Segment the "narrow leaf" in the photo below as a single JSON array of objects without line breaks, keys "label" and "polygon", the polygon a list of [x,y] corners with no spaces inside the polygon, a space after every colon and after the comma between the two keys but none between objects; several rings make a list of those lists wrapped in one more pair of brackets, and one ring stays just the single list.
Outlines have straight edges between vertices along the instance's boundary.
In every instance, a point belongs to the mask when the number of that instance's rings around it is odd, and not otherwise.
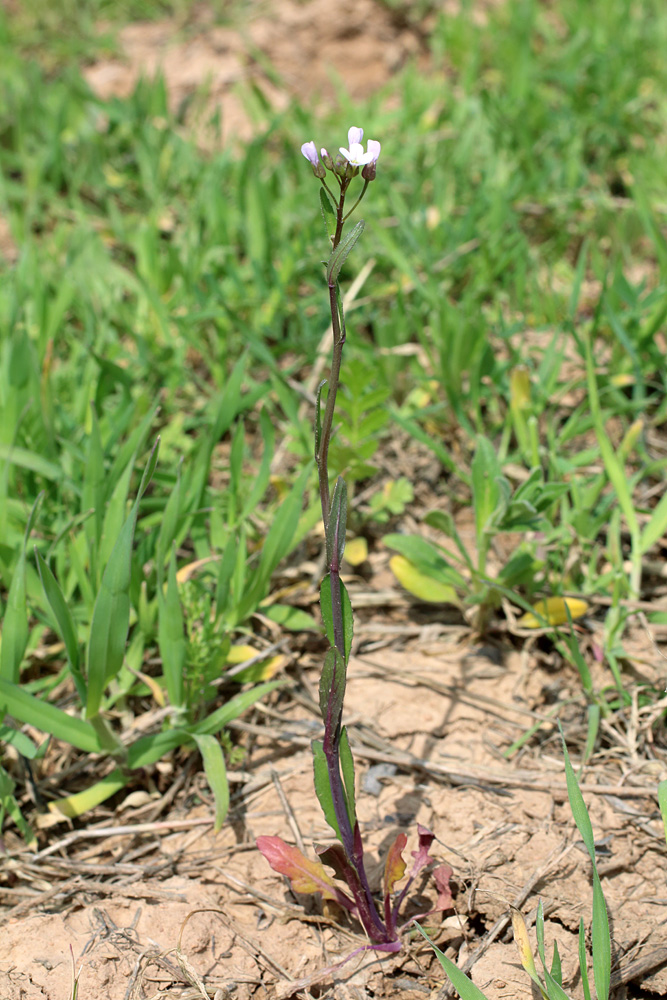
[{"label": "narrow leaf", "polygon": [[340,765],[343,778],[348,816],[350,821],[351,828],[354,829],[356,821],[356,806],[355,783],[354,763],[346,727],[342,727],[341,730],[339,747],[340,759]]},{"label": "narrow leaf", "polygon": [[217,739],[212,735],[196,735],[194,738],[201,755],[207,780],[213,794],[215,803],[215,819],[214,832],[218,833],[227,815],[229,807],[229,788],[226,767],[222,749]]},{"label": "narrow leaf", "polygon": [[26,588],[26,549],[44,493],[40,493],[34,503],[28,518],[21,548],[9,588],[2,627],[0,649],[0,678],[17,684],[20,677],[20,668],[27,645],[29,636]]},{"label": "narrow leaf", "polygon": [[58,708],[25,691],[15,684],[0,678],[0,704],[4,704],[7,713],[23,723],[26,723],[88,753],[100,752],[101,747],[94,729],[89,723],[70,715]]},{"label": "narrow leaf", "polygon": [[130,776],[117,767],[114,771],[98,782],[81,792],[49,802],[48,807],[51,812],[72,819],[78,818],[91,810],[121,790],[128,782]]},{"label": "narrow leaf", "polygon": [[342,560],[345,547],[345,538],[347,518],[347,487],[344,479],[339,476],[336,481],[331,499],[329,517],[326,527],[326,540],[327,564],[333,567],[335,556],[339,567]]},{"label": "narrow leaf", "polygon": [[161,587],[158,591],[158,645],[162,662],[162,669],[171,705],[176,708],[183,708],[184,688],[184,675],[187,647],[176,573],[175,550],[172,549],[165,596]]},{"label": "narrow leaf", "polygon": [[135,502],[115,544],[103,574],[92,617],[87,655],[87,714],[88,718],[98,713],[105,685],[119,672],[122,664],[129,627],[130,605],[131,561],[134,534],[140,501],[154,471],[159,447],[159,437],[147,462]]},{"label": "narrow leaf", "polygon": [[[331,578],[329,574],[322,581],[320,592],[320,603],[325,633],[331,646],[335,646],[334,637],[333,616],[331,598]],[[344,584],[340,581],[341,600],[342,606],[345,653],[346,660],[350,657],[353,635],[353,613],[349,596]]]},{"label": "narrow leaf", "polygon": [[462,1000],[488,1000],[485,994],[430,940],[424,930],[419,924],[415,924],[415,926],[431,946],[452,985]]},{"label": "narrow leaf", "polygon": [[325,738],[333,738],[338,733],[341,720],[346,681],[345,662],[339,651],[335,647],[331,647],[326,654],[319,687],[320,708],[325,725]]},{"label": "narrow leaf", "polygon": [[365,224],[364,220],[360,220],[354,228],[343,238],[338,246],[332,253],[328,263],[326,272],[328,284],[332,286],[337,283],[341,268],[362,234]]},{"label": "narrow leaf", "polygon": [[314,773],[314,783],[316,794],[326,821],[332,829],[338,840],[342,842],[339,826],[336,817],[326,757],[323,748],[323,744],[319,741],[312,741]]},{"label": "narrow leaf", "polygon": [[64,643],[68,659],[79,697],[85,702],[85,683],[80,670],[80,651],[76,628],[73,618],[57,581],[47,564],[36,548],[35,554],[39,576],[45,596],[54,615],[60,635]]},{"label": "narrow leaf", "polygon": [[660,809],[662,816],[666,842],[667,840],[667,779],[660,782],[658,786],[658,800]]}]

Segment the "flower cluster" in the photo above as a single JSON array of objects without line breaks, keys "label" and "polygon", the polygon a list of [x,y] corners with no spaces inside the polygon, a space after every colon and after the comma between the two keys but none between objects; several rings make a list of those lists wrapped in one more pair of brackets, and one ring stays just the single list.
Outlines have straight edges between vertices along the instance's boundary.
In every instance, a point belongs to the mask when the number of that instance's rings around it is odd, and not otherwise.
[{"label": "flower cluster", "polygon": [[332,171],[340,177],[353,177],[362,167],[362,177],[367,181],[375,179],[377,162],[381,151],[380,141],[368,140],[366,152],[363,146],[363,129],[359,127],[351,127],[348,131],[348,148],[340,147],[339,153],[334,161],[326,149],[322,147],[319,157],[314,141],[302,143],[301,151],[304,156],[311,164],[315,176],[321,179],[325,178],[327,169]]}]

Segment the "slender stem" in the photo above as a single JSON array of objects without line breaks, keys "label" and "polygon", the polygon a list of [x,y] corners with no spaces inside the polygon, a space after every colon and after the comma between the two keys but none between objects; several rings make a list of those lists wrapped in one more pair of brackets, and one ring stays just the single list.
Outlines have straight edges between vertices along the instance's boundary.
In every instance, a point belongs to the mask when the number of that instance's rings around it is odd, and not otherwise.
[{"label": "slender stem", "polygon": [[[369,933],[374,940],[387,941],[392,939],[392,929],[385,927],[378,913],[363,863],[363,848],[356,824],[354,831],[348,813],[340,767],[340,724],[335,728],[325,720],[324,748],[334,809],[344,851],[357,874],[363,898],[357,900],[359,912]],[[328,457],[345,340],[344,323],[339,304],[337,282],[329,283],[329,294],[333,339],[332,361],[325,410],[321,427],[319,448],[316,456],[323,521],[327,535],[336,528],[330,522],[331,505],[329,481]],[[337,536],[330,547],[331,557],[328,567],[331,587],[331,605],[334,645],[341,655],[343,670],[346,666],[343,610],[341,594],[339,547]],[[344,208],[345,197],[350,181],[346,178],[339,178],[341,190],[336,209],[336,225],[331,248],[336,249],[341,240],[345,221],[363,198],[368,182],[350,211],[345,215]]]},{"label": "slender stem", "polygon": [[365,194],[367,189],[370,182],[366,180],[363,188],[357,200],[349,211],[345,215],[343,221],[347,220],[359,205]]}]

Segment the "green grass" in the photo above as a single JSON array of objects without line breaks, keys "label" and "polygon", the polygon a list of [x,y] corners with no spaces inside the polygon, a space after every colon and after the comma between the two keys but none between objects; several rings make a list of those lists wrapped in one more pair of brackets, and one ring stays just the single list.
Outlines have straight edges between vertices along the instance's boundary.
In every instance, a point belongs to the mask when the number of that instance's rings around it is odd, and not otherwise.
[{"label": "green grass", "polygon": [[[15,18],[2,16],[0,37],[0,206],[20,255],[0,270],[0,609],[4,615],[2,649],[3,705],[19,721],[40,710],[38,729],[68,737],[49,695],[66,678],[87,711],[69,735],[74,746],[117,755],[123,777],[129,765],[107,720],[116,710],[137,711],[159,693],[172,712],[150,749],[137,748],[134,763],[157,759],[181,738],[210,761],[209,737],[243,707],[233,683],[221,694],[212,682],[225,663],[220,657],[270,591],[272,572],[306,535],[316,519],[310,417],[304,418],[294,384],[305,379],[328,321],[320,262],[327,252],[314,182],[298,148],[306,138],[336,148],[353,122],[384,143],[379,172],[364,206],[367,228],[343,273],[344,285],[370,254],[376,262],[349,320],[335,467],[366,488],[387,439],[402,430],[434,451],[442,467],[438,491],[449,494],[453,513],[473,503],[485,553],[498,530],[536,527],[533,520],[509,521],[504,485],[483,501],[471,491],[489,475],[473,454],[495,455],[494,482],[518,466],[554,491],[548,504],[533,502],[542,538],[521,541],[520,571],[489,580],[486,564],[474,566],[475,586],[458,585],[464,600],[483,605],[482,625],[508,594],[520,603],[561,592],[612,598],[603,645],[613,690],[585,694],[605,707],[624,697],[623,636],[631,599],[643,596],[643,558],[657,549],[666,526],[664,432],[667,410],[664,332],[667,313],[664,156],[667,137],[667,11],[660,2],[559,3],[556,11],[531,0],[502,3],[478,26],[465,3],[459,16],[440,16],[432,37],[433,74],[409,68],[361,107],[341,94],[339,109],[319,117],[294,103],[284,113],[263,113],[269,123],[245,149],[200,150],[184,119],[170,114],[163,81],[142,81],[128,100],[99,101],[83,83],[75,63],[95,50],[94,24],[111,13],[102,1],[73,6],[26,4]],[[106,572],[132,508],[135,527],[126,529],[119,599],[123,627],[99,626],[113,618],[101,597]],[[114,26],[139,14],[190,16],[187,3],[114,6]],[[160,455],[142,500],[132,507],[156,435]],[[271,460],[284,435],[290,444],[279,482],[270,482]],[[177,571],[207,559],[194,591],[178,584]],[[101,643],[110,666],[96,675],[90,644]],[[35,649],[64,640],[65,651],[37,661]],[[16,816],[14,790],[5,782],[1,801]],[[279,501],[287,494],[293,503],[275,528]],[[373,514],[373,496],[359,512],[361,525]],[[577,661],[569,645],[556,637],[565,656]],[[213,620],[203,638],[196,622]]]}]

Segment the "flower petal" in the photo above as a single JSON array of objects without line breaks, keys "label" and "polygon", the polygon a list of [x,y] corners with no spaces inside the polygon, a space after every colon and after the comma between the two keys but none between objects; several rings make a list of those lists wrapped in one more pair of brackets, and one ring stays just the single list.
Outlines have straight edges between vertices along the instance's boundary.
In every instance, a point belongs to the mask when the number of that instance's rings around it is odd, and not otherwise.
[{"label": "flower petal", "polygon": [[368,152],[373,158],[368,162],[376,162],[379,157],[381,149],[381,142],[374,140],[368,140],[367,146]]},{"label": "flower petal", "polygon": [[301,149],[302,154],[309,162],[315,166],[318,162],[318,156],[316,147],[314,141],[310,141],[302,144]]},{"label": "flower petal", "polygon": [[348,131],[348,142],[350,149],[353,145],[361,143],[363,139],[363,128],[359,127],[351,127]]}]

